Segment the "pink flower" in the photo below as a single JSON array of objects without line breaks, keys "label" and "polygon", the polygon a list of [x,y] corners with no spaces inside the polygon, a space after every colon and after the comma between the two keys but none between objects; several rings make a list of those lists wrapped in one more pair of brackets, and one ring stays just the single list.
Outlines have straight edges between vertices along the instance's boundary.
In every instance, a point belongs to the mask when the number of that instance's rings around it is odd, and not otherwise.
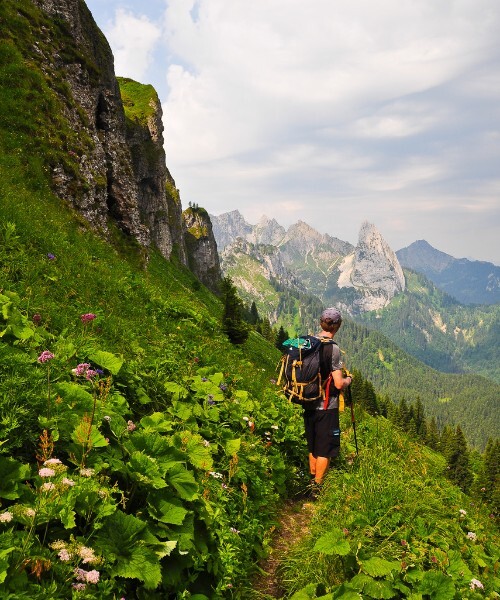
[{"label": "pink flower", "polygon": [[99,580],[100,574],[97,570],[88,571],[78,568],[76,568],[74,573],[77,581],[82,581],[88,583],[96,584]]},{"label": "pink flower", "polygon": [[53,469],[49,468],[41,468],[38,473],[40,477],[51,477],[55,475],[55,471]]},{"label": "pink flower", "polygon": [[95,561],[96,557],[92,548],[81,546],[79,549],[79,554],[82,559],[83,563],[91,563]]},{"label": "pink flower", "polygon": [[84,376],[91,365],[88,363],[79,363],[76,368],[72,369],[72,373],[76,376],[78,377],[80,376]]},{"label": "pink flower", "polygon": [[94,469],[88,468],[81,468],[80,471],[80,475],[84,477],[90,477],[94,475]]},{"label": "pink flower", "polygon": [[54,358],[54,354],[49,351],[45,351],[43,352],[42,352],[38,358],[37,357],[38,362],[43,363],[47,362],[52,359]]},{"label": "pink flower", "polygon": [[91,380],[98,375],[98,373],[97,371],[92,369],[88,369],[86,373],[85,372],[85,376],[87,380]]},{"label": "pink flower", "polygon": [[476,579],[472,579],[470,583],[470,588],[471,590],[478,589],[484,589],[484,587],[482,583],[478,580]]},{"label": "pink flower", "polygon": [[37,324],[37,325],[41,322],[42,318],[40,314],[39,313],[35,313],[32,318],[33,323]]},{"label": "pink flower", "polygon": [[70,560],[71,560],[71,555],[67,549],[63,549],[59,551],[58,555],[61,561],[66,562]]},{"label": "pink flower", "polygon": [[75,485],[75,483],[73,480],[66,477],[64,478],[63,478],[61,482],[63,485],[70,486],[70,487]]},{"label": "pink flower", "polygon": [[86,580],[88,583],[97,584],[99,580],[100,576],[100,575],[99,571],[95,570],[93,570],[88,572],[86,576]]},{"label": "pink flower", "polygon": [[92,321],[96,318],[96,315],[92,313],[85,313],[87,314],[82,314],[80,317],[81,321],[85,324]]},{"label": "pink flower", "polygon": [[130,432],[135,430],[136,429],[136,425],[132,422],[134,421],[129,420],[127,423],[127,428]]},{"label": "pink flower", "polygon": [[72,586],[75,590],[80,591],[82,591],[86,589],[86,584],[84,583],[73,583]]},{"label": "pink flower", "polygon": [[0,514],[0,522],[9,522],[12,520],[13,516],[9,511],[7,511],[5,512]]},{"label": "pink flower", "polygon": [[56,458],[52,458],[47,460],[42,463],[46,466],[53,465],[57,465],[62,464],[61,460]]},{"label": "pink flower", "polygon": [[55,489],[55,487],[54,483],[50,482],[46,482],[41,486],[41,490],[44,491],[51,491]]}]

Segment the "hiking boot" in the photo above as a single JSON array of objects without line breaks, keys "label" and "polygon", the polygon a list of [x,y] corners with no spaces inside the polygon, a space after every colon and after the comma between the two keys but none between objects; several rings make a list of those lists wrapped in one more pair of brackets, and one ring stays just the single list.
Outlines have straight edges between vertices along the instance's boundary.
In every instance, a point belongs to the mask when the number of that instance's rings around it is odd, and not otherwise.
[{"label": "hiking boot", "polygon": [[312,500],[316,500],[319,496],[321,492],[322,488],[322,484],[317,483],[315,480],[312,480],[308,487],[307,493],[307,497],[311,499]]}]

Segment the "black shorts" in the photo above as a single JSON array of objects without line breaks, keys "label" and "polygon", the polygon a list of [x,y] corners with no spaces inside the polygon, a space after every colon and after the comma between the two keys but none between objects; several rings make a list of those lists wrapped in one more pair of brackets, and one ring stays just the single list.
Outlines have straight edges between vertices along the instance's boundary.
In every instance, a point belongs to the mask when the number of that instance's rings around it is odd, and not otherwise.
[{"label": "black shorts", "polygon": [[304,416],[305,432],[309,453],[316,457],[327,457],[332,458],[339,455],[340,447],[340,438],[339,409],[331,409],[327,410],[304,410]]}]

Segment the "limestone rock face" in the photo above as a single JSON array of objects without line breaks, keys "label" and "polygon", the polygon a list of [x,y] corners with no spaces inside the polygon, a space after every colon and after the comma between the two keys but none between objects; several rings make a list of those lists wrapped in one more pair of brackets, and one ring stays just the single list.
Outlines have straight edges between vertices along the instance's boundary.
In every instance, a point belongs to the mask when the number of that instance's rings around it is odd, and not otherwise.
[{"label": "limestone rock face", "polygon": [[364,312],[381,308],[387,305],[394,296],[405,289],[405,279],[403,271],[395,254],[383,238],[375,226],[364,221],[359,234],[359,241],[354,252],[346,256],[339,268],[340,273],[338,281],[339,288],[348,287],[355,288],[358,294],[353,303],[352,312]]},{"label": "limestone rock face", "polygon": [[219,285],[221,281],[221,272],[218,252],[209,215],[204,209],[190,207],[183,212],[183,217],[185,225],[185,239],[189,262],[189,267],[194,274],[204,285],[215,293],[219,293]]},{"label": "limestone rock face", "polygon": [[248,224],[238,210],[235,210],[218,216],[210,215],[211,223],[212,221],[213,231],[217,244],[218,251],[222,252],[226,246],[234,241],[238,237],[245,239],[252,234],[252,226]]},{"label": "limestone rock face", "polygon": [[113,219],[124,232],[134,237],[143,247],[151,244],[151,234],[146,225],[141,222],[138,184],[135,177],[130,149],[128,145],[124,112],[118,84],[114,72],[114,59],[109,45],[95,23],[85,4],[77,0],[33,0],[49,16],[67,25],[64,52],[37,56],[43,72],[63,74],[72,96],[71,101],[66,103],[65,115],[71,127],[80,132],[80,137],[88,140],[84,151],[78,151],[78,177],[65,171],[61,166],[54,167],[52,175],[53,188],[56,194],[69,202],[96,228],[106,232],[108,228],[108,219]]}]

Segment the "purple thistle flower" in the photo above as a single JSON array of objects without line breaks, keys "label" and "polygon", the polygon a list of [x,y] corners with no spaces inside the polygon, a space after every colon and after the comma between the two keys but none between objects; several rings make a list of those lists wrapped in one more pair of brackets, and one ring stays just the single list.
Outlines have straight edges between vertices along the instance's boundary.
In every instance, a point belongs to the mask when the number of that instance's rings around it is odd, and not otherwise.
[{"label": "purple thistle flower", "polygon": [[54,254],[50,253],[47,253],[47,258],[50,260],[54,260],[56,258]]},{"label": "purple thistle flower", "polygon": [[219,387],[222,391],[226,391],[227,389],[227,385],[223,383],[222,382],[219,386]]},{"label": "purple thistle flower", "polygon": [[45,350],[47,351],[43,351],[37,359],[38,362],[43,363],[47,362],[52,359],[53,359],[55,355],[49,351]]}]

